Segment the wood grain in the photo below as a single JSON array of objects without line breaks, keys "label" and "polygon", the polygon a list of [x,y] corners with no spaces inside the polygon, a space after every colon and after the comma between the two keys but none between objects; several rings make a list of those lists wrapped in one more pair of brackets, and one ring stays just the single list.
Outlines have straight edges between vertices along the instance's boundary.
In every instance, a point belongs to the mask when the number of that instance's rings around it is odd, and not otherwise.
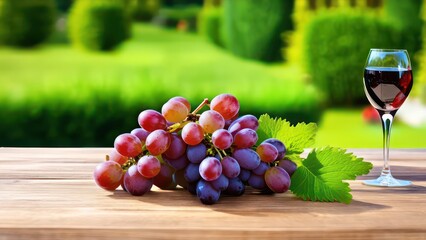
[{"label": "wood grain", "polygon": [[92,172],[96,164],[102,161],[110,149],[106,148],[0,148],[0,239],[142,239],[208,239],[221,238],[244,239],[284,238],[295,239],[426,239],[426,149],[391,150],[391,166],[395,176],[413,181],[414,185],[406,188],[377,188],[363,185],[360,180],[375,177],[379,174],[382,162],[381,158],[382,150],[352,149],[355,154],[373,163],[375,167],[368,176],[364,176],[355,181],[350,181],[353,197],[352,204],[309,202],[303,201],[295,197],[290,193],[271,195],[262,195],[250,189],[241,197],[221,197],[220,202],[212,206],[202,205],[197,198],[182,190],[164,191],[154,187],[153,191],[141,197],[134,197],[120,190],[108,192],[97,187],[92,179]]}]

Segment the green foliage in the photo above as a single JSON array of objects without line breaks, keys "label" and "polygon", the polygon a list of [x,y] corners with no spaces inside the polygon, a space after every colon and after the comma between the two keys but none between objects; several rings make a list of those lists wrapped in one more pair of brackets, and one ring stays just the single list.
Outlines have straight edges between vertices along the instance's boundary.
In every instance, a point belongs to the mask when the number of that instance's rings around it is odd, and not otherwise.
[{"label": "green foliage", "polygon": [[375,17],[352,11],[335,11],[333,12],[325,12],[314,17],[307,25],[304,46],[304,54],[306,58],[307,67],[313,82],[318,88],[324,92],[328,99],[330,105],[338,106],[365,103],[366,100],[363,88],[362,78],[365,62],[370,48],[405,48],[400,36],[400,32],[391,25]]},{"label": "green foliage", "polygon": [[338,148],[326,147],[327,148],[313,149],[291,177],[292,184],[291,182],[290,190],[297,196],[304,200],[332,202],[336,201],[348,204],[352,201],[349,184],[342,181],[346,180],[355,180],[356,176],[364,175],[369,173],[373,166],[370,162],[364,162],[362,158],[358,158],[354,155],[350,153],[346,153],[346,150]]},{"label": "green foliage", "polygon": [[[415,83],[413,89],[413,95],[415,95],[419,96],[422,102],[426,104],[426,23],[425,25],[426,19],[426,2],[425,0],[421,1],[423,2],[420,14],[423,24],[423,26],[421,30],[421,36],[422,48],[419,55],[419,68],[417,74],[415,74]],[[414,73],[416,73],[415,70]]]},{"label": "green foliage", "polygon": [[[394,27],[398,28],[401,32],[401,40],[411,56],[415,56],[415,53],[420,50],[421,46],[421,32],[423,24],[420,11],[422,4],[422,0],[410,0],[406,1],[394,0],[385,0],[384,3],[384,13],[387,21],[389,21]],[[416,69],[417,59],[412,57],[411,61],[413,65],[413,69]]]},{"label": "green foliage", "polygon": [[0,0],[0,44],[22,47],[31,47],[45,41],[52,32],[55,19],[55,4],[53,0]]},{"label": "green foliage", "polygon": [[178,28],[179,30],[195,32],[196,31],[197,15],[201,8],[196,5],[190,5],[186,6],[180,6],[164,8],[160,9],[157,16],[153,20],[154,24],[164,27],[171,28]]},{"label": "green foliage", "polygon": [[222,34],[221,36],[222,14],[222,8],[218,7],[203,7],[198,16],[198,25],[197,23],[199,33],[204,36],[210,41],[215,44],[219,46],[223,46]]},{"label": "green foliage", "polygon": [[198,35],[180,33],[138,23],[134,25],[134,36],[113,54],[86,53],[74,50],[67,45],[51,45],[31,52],[0,48],[0,100],[2,107],[0,114],[0,146],[111,146],[115,137],[120,133],[127,132],[137,127],[137,116],[143,109],[152,109],[161,110],[161,106],[171,97],[179,95],[186,97],[192,104],[194,109],[205,97],[211,99],[219,93],[227,92],[234,94],[239,100],[241,105],[240,114],[252,114],[259,116],[264,113],[285,118],[293,123],[304,121],[318,121],[322,113],[321,100],[312,85],[302,82],[300,78],[300,69],[293,67],[271,66],[249,61],[244,61],[226,53],[204,41]]},{"label": "green foliage", "polygon": [[129,3],[130,13],[133,19],[140,21],[148,21],[152,19],[158,12],[161,6],[161,0],[126,0],[130,2]]},{"label": "green foliage", "polygon": [[286,158],[294,161],[297,165],[301,165],[301,160],[300,155],[304,150],[306,148],[310,147],[314,144],[317,131],[317,126],[315,123],[311,123],[307,124],[302,122],[292,126],[291,123],[284,119],[278,118],[271,118],[267,113],[259,117],[259,127],[257,131],[259,137],[258,142],[262,142],[268,138],[275,138],[281,140],[285,144],[286,148]]},{"label": "green foliage", "polygon": [[130,20],[123,1],[119,0],[93,0],[89,1],[85,0],[76,0],[71,10],[69,21],[69,30],[70,38],[73,44],[78,47],[89,50],[105,51],[114,49],[116,47],[130,36]]},{"label": "green foliage", "polygon": [[225,0],[223,5],[224,9],[223,30],[225,45],[231,52],[240,57],[269,62],[274,61],[278,61],[282,59],[281,50],[283,43],[281,39],[281,34],[293,28],[291,18],[294,2],[293,0],[284,1],[280,0],[247,0],[243,1]]}]

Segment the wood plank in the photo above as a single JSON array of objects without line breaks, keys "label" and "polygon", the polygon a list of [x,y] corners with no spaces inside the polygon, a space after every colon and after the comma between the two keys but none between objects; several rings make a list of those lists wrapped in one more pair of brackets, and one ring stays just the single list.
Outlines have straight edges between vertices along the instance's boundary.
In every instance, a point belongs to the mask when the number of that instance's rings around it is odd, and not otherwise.
[{"label": "wood plank", "polygon": [[263,238],[326,239],[352,238],[357,239],[373,238],[382,239],[407,239],[426,238],[426,202],[424,198],[426,194],[426,149],[391,150],[391,163],[394,175],[413,181],[414,185],[406,188],[379,188],[366,186],[361,183],[362,179],[377,177],[382,163],[381,150],[357,149],[349,150],[376,165],[370,174],[350,183],[354,199],[351,204],[309,202],[298,199],[290,193],[270,195],[262,195],[249,188],[242,197],[222,197],[218,203],[212,206],[202,205],[197,198],[183,190],[165,191],[153,187],[153,191],[141,197],[134,197],[120,190],[108,192],[98,188],[92,180],[92,172],[96,164],[103,160],[110,148],[0,148],[0,239],[70,239],[117,238],[182,239],[216,238],[255,239]]}]

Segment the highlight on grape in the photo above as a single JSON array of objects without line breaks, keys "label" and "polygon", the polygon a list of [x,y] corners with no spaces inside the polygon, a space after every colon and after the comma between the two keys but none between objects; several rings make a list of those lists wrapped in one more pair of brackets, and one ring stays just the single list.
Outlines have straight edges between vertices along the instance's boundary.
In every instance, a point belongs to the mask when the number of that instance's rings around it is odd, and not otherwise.
[{"label": "highlight on grape", "polygon": [[249,186],[264,193],[283,193],[289,189],[291,182],[290,178],[297,167],[292,161],[285,159],[286,149],[285,144],[278,139],[270,138],[259,143],[257,132],[259,125],[258,119],[252,115],[238,116],[240,105],[236,97],[230,94],[220,94],[210,101],[206,99],[195,109],[191,113],[191,105],[188,100],[180,96],[171,98],[161,107],[161,112],[151,109],[143,110],[136,119],[140,127],[118,136],[114,142],[114,147],[106,161],[101,163],[95,168],[93,176],[97,185],[105,190],[114,191],[120,186],[125,191],[132,195],[141,196],[150,191],[153,185],[161,189],[173,189],[180,187],[197,196],[203,204],[213,204],[219,201],[221,195],[241,196],[245,191],[245,187]]}]

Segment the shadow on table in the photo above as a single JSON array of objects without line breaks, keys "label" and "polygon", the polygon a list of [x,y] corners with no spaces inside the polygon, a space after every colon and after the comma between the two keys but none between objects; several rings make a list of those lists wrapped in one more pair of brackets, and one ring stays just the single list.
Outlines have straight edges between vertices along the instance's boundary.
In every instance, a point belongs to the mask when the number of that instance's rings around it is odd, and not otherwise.
[{"label": "shadow on table", "polygon": [[353,200],[351,204],[346,204],[334,202],[318,202],[304,201],[296,197],[290,192],[282,194],[275,194],[271,195],[259,193],[255,190],[248,187],[245,194],[237,197],[223,195],[215,205],[205,205],[201,203],[197,197],[183,189],[171,190],[155,190],[145,194],[144,196],[138,197],[132,196],[121,190],[116,190],[110,197],[117,200],[124,199],[137,201],[164,206],[168,208],[176,208],[176,211],[216,211],[228,214],[244,216],[253,216],[260,217],[286,213],[291,214],[298,213],[296,214],[342,215],[352,213],[356,214],[369,211],[374,211],[389,208],[388,206],[384,205]]}]

